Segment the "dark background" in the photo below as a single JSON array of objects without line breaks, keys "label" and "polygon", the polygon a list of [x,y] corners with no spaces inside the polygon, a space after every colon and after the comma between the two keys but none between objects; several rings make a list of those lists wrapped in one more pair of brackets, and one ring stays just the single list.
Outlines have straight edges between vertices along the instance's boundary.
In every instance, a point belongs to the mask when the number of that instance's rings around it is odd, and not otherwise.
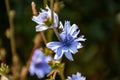
[{"label": "dark background", "polygon": [[[75,55],[73,55],[74,59],[73,63],[65,58],[63,60],[66,64],[65,73],[65,77],[72,75],[73,73],[80,72],[88,79],[86,80],[120,80],[120,0],[60,0],[64,2],[64,6],[60,11],[58,14],[59,16],[60,21],[65,22],[63,21],[67,20],[71,21],[71,24],[75,23],[79,26],[80,30],[80,35],[85,35],[86,41],[81,43],[85,46],[81,49],[78,51],[80,52]],[[17,52],[23,65],[24,65],[29,56],[32,49],[34,43],[33,42],[34,37],[37,33],[35,30],[36,23],[31,20],[32,16],[31,3],[33,1],[35,1],[38,11],[40,7],[43,7],[43,0],[10,0],[10,3],[11,9],[15,10],[15,17],[14,21],[15,29],[15,36],[16,42]],[[12,57],[10,47],[10,40],[5,36],[5,32],[8,27],[9,29],[9,23],[4,0],[0,0],[0,38],[1,42],[0,47],[4,47],[7,50],[6,61],[8,65],[11,65]],[[28,74],[28,80],[37,80],[36,76],[32,77]]]}]

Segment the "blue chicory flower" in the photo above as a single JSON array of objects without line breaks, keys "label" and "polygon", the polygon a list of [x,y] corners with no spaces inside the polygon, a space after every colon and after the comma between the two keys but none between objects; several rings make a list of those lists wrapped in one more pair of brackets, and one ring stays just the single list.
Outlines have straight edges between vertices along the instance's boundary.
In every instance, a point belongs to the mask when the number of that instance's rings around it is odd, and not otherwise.
[{"label": "blue chicory flower", "polygon": [[44,74],[48,74],[51,70],[51,68],[48,64],[48,62],[52,60],[52,57],[50,56],[46,56],[42,53],[40,49],[36,49],[32,57],[32,58],[29,69],[30,74],[32,75],[36,74],[38,78],[42,78],[46,75]]},{"label": "blue chicory flower", "polygon": [[[38,16],[33,16],[32,20],[38,24],[36,27],[36,31],[41,31],[46,30],[51,27],[52,27],[52,23],[51,18],[52,20],[51,15],[51,11],[49,7],[47,6],[46,5],[46,10],[41,9],[41,11]],[[56,27],[58,26],[58,17],[56,13],[54,11],[54,21],[53,26]]]},{"label": "blue chicory flower", "polygon": [[86,80],[86,78],[80,75],[82,74],[78,72],[75,74],[77,75],[73,74],[72,77],[68,76],[66,80]]},{"label": "blue chicory flower", "polygon": [[72,52],[74,54],[78,52],[77,48],[78,49],[79,49],[83,47],[79,41],[85,41],[84,37],[83,39],[84,36],[83,35],[79,37],[76,36],[79,34],[80,30],[78,30],[78,26],[75,24],[74,24],[71,26],[69,21],[66,21],[64,26],[64,28],[61,22],[60,25],[61,29],[63,27],[63,32],[61,33],[60,34],[61,41],[59,42],[51,42],[47,43],[47,47],[54,51],[56,53],[54,57],[55,60],[59,60],[63,55],[64,53],[65,55],[69,60],[73,61],[73,58],[71,54]]}]

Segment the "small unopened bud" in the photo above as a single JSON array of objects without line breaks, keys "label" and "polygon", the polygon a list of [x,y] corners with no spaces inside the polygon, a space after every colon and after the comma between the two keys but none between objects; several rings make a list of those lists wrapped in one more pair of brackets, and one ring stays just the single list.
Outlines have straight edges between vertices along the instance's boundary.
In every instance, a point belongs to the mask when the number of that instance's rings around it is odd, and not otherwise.
[{"label": "small unopened bud", "polygon": [[32,2],[31,4],[33,15],[36,16],[38,15],[38,13],[36,9],[36,5],[35,2]]},{"label": "small unopened bud", "polygon": [[4,48],[0,48],[0,60],[4,59],[6,54],[6,50]]},{"label": "small unopened bud", "polygon": [[11,32],[10,28],[8,28],[5,33],[6,37],[9,38],[10,38],[11,34]]},{"label": "small unopened bud", "polygon": [[13,19],[15,15],[15,11],[14,10],[10,10],[9,16],[10,14],[11,19]]},{"label": "small unopened bud", "polygon": [[24,66],[22,69],[20,77],[21,79],[22,80],[25,78],[28,72],[28,68]]},{"label": "small unopened bud", "polygon": [[54,4],[54,10],[57,14],[61,8],[65,6],[64,5],[63,2],[59,2],[57,0]]},{"label": "small unopened bud", "polygon": [[59,11],[59,4],[60,3],[56,2],[54,4],[54,10],[57,14]]}]

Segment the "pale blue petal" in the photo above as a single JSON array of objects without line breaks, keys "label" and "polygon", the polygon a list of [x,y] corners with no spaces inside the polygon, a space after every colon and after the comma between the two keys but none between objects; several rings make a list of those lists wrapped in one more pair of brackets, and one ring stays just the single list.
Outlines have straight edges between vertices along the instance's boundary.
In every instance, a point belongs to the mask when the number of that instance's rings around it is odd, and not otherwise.
[{"label": "pale blue petal", "polygon": [[58,48],[63,46],[64,45],[60,42],[49,42],[49,44],[48,42],[46,46],[52,50],[54,50]]},{"label": "pale blue petal", "polygon": [[41,8],[39,9],[43,12],[46,12],[51,11],[49,7],[48,6],[47,4],[45,8],[48,10],[45,10]]},{"label": "pale blue petal", "polygon": [[51,11],[48,11],[47,14],[48,14],[48,18],[52,19],[51,18]]},{"label": "pale blue petal", "polygon": [[65,56],[71,61],[73,61],[73,58],[70,52],[65,52]]},{"label": "pale blue petal", "polygon": [[59,60],[63,55],[64,51],[63,53],[62,48],[58,48],[56,53],[54,57],[55,60]]},{"label": "pale blue petal", "polygon": [[73,74],[72,77],[73,80],[76,79],[77,79],[77,75]]},{"label": "pale blue petal", "polygon": [[71,45],[70,47],[69,45],[69,51],[74,54],[78,52],[77,47],[78,43],[77,42],[73,42]]},{"label": "pale blue petal", "polygon": [[63,46],[62,49],[63,52],[68,52],[69,50],[70,49],[66,46]]},{"label": "pale blue petal", "polygon": [[49,5],[46,5],[46,9],[49,11],[51,11],[49,7],[47,6]]},{"label": "pale blue petal", "polygon": [[69,75],[68,78],[65,80],[72,80],[72,79]]},{"label": "pale blue petal", "polygon": [[45,11],[44,9],[40,8],[40,12],[38,13],[41,13]]},{"label": "pale blue petal", "polygon": [[67,34],[68,34],[71,26],[70,23],[70,21],[65,21],[64,29],[66,33]]},{"label": "pale blue petal", "polygon": [[79,49],[83,47],[80,42],[79,44],[78,42],[77,49]]},{"label": "pale blue petal", "polygon": [[47,30],[49,28],[46,26],[38,25],[37,24],[36,29],[37,32]]},{"label": "pale blue petal", "polygon": [[74,40],[76,41],[85,41],[86,39],[85,40],[84,35],[83,35],[78,38]]},{"label": "pale blue petal", "polygon": [[77,76],[81,76],[81,73],[77,72]]},{"label": "pale blue petal", "polygon": [[71,35],[75,38],[77,38],[78,33],[79,35],[80,30],[76,31]]},{"label": "pale blue petal", "polygon": [[39,19],[40,19],[43,24],[44,22],[44,20],[48,17],[48,13],[46,12],[42,12],[44,13],[40,13],[40,15]]},{"label": "pale blue petal", "polygon": [[81,77],[81,79],[79,80],[86,80],[86,78],[85,77]]},{"label": "pale blue petal", "polygon": [[35,50],[34,53],[33,57],[31,57],[36,59],[36,57],[43,57],[44,56],[40,49],[39,48]]},{"label": "pale blue petal", "polygon": [[62,22],[60,20],[59,24],[59,28],[63,30],[64,30]]},{"label": "pale blue petal", "polygon": [[38,78],[43,78],[44,76],[45,75],[43,70],[39,69],[40,70],[36,70],[36,74]]},{"label": "pale blue petal", "polygon": [[81,77],[81,73],[77,72],[76,77],[77,75],[77,78]]},{"label": "pale blue petal", "polygon": [[80,74],[82,73],[77,72],[76,77],[77,75],[77,79],[83,80],[87,80],[86,79],[85,77]]},{"label": "pale blue petal", "polygon": [[40,19],[40,15],[36,16],[33,16],[32,20],[38,24],[41,24],[42,22]]},{"label": "pale blue petal", "polygon": [[46,12],[46,10],[45,10],[41,8],[40,7],[41,12]]},{"label": "pale blue petal", "polygon": [[77,31],[78,27],[76,24],[73,24],[70,28],[69,32],[72,36],[73,34],[73,33]]},{"label": "pale blue petal", "polygon": [[87,79],[83,76],[81,76],[81,73],[77,72],[77,74],[73,74],[72,77],[67,76],[69,77],[65,80],[85,80]]},{"label": "pale blue petal", "polygon": [[50,66],[46,63],[42,63],[41,66],[41,68],[45,74],[49,73],[51,70]]},{"label": "pale blue petal", "polygon": [[60,37],[62,40],[63,41],[64,41],[66,37],[66,33],[64,32],[63,31],[60,35]]},{"label": "pale blue petal", "polygon": [[55,12],[54,14],[54,27],[58,27],[58,20],[59,22],[57,14]]},{"label": "pale blue petal", "polygon": [[30,66],[29,71],[31,75],[34,75],[35,71],[34,67],[31,63]]},{"label": "pale blue petal", "polygon": [[52,57],[50,56],[46,56],[45,58],[45,62],[47,62],[47,63],[51,61],[52,61]]}]

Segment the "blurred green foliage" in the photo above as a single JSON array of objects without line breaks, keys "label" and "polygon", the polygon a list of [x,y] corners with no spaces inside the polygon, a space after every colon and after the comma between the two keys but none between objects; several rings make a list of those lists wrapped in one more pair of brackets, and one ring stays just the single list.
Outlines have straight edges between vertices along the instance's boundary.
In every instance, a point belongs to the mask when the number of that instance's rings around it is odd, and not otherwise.
[{"label": "blurred green foliage", "polygon": [[[65,57],[63,60],[66,64],[65,73],[66,78],[67,76],[77,72],[77,71],[81,72],[84,76],[86,76],[87,80],[120,80],[120,0],[62,0],[65,6],[61,9],[59,13],[58,13],[60,21],[65,22],[63,21],[68,20],[78,25],[81,31],[80,35],[83,34],[87,40],[83,43],[82,43],[84,47],[78,51],[80,52],[76,54],[75,56],[74,54],[74,61],[72,62],[68,61]],[[15,36],[16,40],[17,52],[19,56],[22,63],[25,64],[25,62],[28,58],[30,54],[31,50],[33,46],[33,41],[35,34],[36,36],[35,28],[36,24],[31,20],[32,16],[31,3],[33,1],[35,1],[38,10],[40,10],[40,7],[43,7],[43,0],[10,0],[11,9],[14,9],[16,14],[15,15],[14,24],[15,22]],[[6,38],[5,33],[6,29],[9,28],[8,17],[6,11],[5,4],[4,0],[0,0],[0,40],[1,42],[0,47],[5,47],[7,51],[7,55],[6,60],[7,64],[11,64],[12,57],[11,56],[10,43],[9,39]],[[33,77],[30,77],[28,73],[28,80],[33,80]],[[35,80],[37,80],[36,75],[34,79]]]}]

